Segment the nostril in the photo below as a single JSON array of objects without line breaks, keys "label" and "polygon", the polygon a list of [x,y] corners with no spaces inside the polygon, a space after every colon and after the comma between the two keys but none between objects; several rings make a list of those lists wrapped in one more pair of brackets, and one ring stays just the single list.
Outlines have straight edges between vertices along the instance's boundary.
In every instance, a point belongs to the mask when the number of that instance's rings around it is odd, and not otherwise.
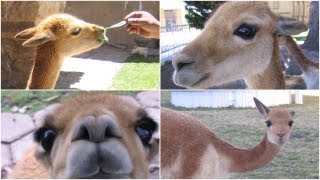
[{"label": "nostril", "polygon": [[87,128],[84,126],[82,126],[79,131],[78,138],[79,139],[86,140],[90,140],[90,135]]},{"label": "nostril", "polygon": [[178,62],[177,65],[177,70],[181,70],[182,68],[187,66],[193,64],[193,62]]},{"label": "nostril", "polygon": [[72,140],[72,141],[83,140],[99,143],[111,138],[122,138],[122,136],[120,128],[116,122],[112,117],[106,115],[102,115],[98,117],[90,116],[86,116],[81,119],[75,128],[73,133]]},{"label": "nostril", "polygon": [[104,33],[104,28],[99,26],[98,28],[97,26],[97,30],[102,33],[103,31]]},{"label": "nostril", "polygon": [[280,138],[284,137],[285,134],[284,133],[281,133],[277,134]]},{"label": "nostril", "polygon": [[113,135],[112,130],[111,132],[109,128],[106,128],[105,133],[105,138],[109,138],[114,137],[114,133]]}]

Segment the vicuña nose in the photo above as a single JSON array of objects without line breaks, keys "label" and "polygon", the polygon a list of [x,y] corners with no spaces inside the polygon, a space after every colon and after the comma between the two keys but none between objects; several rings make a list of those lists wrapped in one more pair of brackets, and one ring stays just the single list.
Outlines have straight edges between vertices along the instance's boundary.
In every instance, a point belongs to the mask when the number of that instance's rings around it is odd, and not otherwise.
[{"label": "vicu\u00f1a nose", "polygon": [[97,143],[102,142],[108,139],[109,138],[115,138],[113,137],[119,138],[121,137],[121,133],[120,129],[115,120],[111,117],[107,115],[102,115],[98,117],[90,116],[86,116],[81,119],[75,127],[72,139],[73,141],[78,140],[84,140],[91,141]]},{"label": "vicu\u00f1a nose", "polygon": [[175,70],[178,71],[187,66],[190,65],[194,64],[194,61],[190,60],[186,55],[180,55],[176,56],[172,62],[172,64]]},{"label": "vicu\u00f1a nose", "polygon": [[285,133],[278,133],[277,135],[281,138],[285,136]]},{"label": "vicu\u00f1a nose", "polygon": [[104,31],[104,27],[96,25],[95,24],[94,29],[100,33],[103,33]]}]

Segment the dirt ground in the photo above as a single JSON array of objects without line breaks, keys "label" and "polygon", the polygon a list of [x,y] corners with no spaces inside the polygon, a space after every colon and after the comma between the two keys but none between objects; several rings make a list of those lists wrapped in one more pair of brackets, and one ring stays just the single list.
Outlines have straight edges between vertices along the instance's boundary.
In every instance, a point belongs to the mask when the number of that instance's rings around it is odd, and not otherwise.
[{"label": "dirt ground", "polygon": [[[296,179],[294,178],[309,179],[319,179],[319,99],[316,97],[304,96],[304,105],[290,105],[283,107],[295,111],[294,123],[291,136],[289,142],[285,145],[277,156],[267,165],[257,170],[246,173],[235,173],[230,175],[230,178],[275,178]],[[261,141],[264,135],[265,121],[259,113],[257,109],[253,108],[248,108],[238,109],[234,108],[214,109],[205,108],[195,109],[185,109],[179,108],[179,110],[196,117],[202,122],[211,128],[214,132],[225,140],[231,143],[237,147],[248,148],[255,146]],[[171,108],[172,109],[177,109],[168,103],[169,97],[167,95],[162,97],[162,106]]]}]

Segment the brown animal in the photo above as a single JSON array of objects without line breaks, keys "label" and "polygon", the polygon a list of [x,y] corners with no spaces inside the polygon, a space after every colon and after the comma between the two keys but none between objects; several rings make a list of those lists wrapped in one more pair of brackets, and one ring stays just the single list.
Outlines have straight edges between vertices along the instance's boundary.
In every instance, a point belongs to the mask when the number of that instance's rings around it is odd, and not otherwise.
[{"label": "brown animal", "polygon": [[[202,32],[196,39],[191,42],[176,56],[172,62],[174,69],[173,80],[176,85],[188,88],[207,88],[214,86],[241,79],[244,79],[247,85],[251,89],[285,89],[285,82],[280,63],[278,37],[278,33],[296,33],[307,29],[307,27],[294,21],[283,18],[278,18],[269,8],[266,2],[238,2],[228,2],[219,7],[213,15],[207,22]],[[301,26],[289,26],[298,24]]]},{"label": "brown animal", "polygon": [[293,39],[290,35],[282,35],[284,36],[280,36],[280,43],[284,45],[289,51],[290,53],[298,63],[303,73],[302,75],[304,80],[307,87],[307,89],[319,89],[319,62],[315,62],[311,60],[306,56]]},{"label": "brown animal", "polygon": [[16,165],[9,177],[26,179],[31,178],[99,178],[147,178],[149,161],[158,153],[158,148],[159,142],[152,137],[157,128],[157,125],[147,114],[133,98],[108,94],[87,94],[79,95],[64,102],[45,117],[43,125],[35,132],[34,136],[36,143]]},{"label": "brown animal", "polygon": [[199,122],[196,118],[186,114],[163,108],[161,110],[161,174],[162,178],[225,178],[229,172],[244,172],[253,170],[262,167],[271,161],[277,154],[282,146],[288,141],[293,123],[292,118],[295,112],[291,112],[281,109],[274,109],[270,110],[257,99],[253,99],[259,111],[265,118],[267,127],[266,126],[265,135],[261,143],[254,147],[249,149],[243,149],[237,148],[221,139],[207,127]]},{"label": "brown animal", "polygon": [[82,53],[92,49],[100,47],[103,43],[103,36],[104,28],[96,25],[87,23],[72,16],[67,14],[55,14],[43,20],[38,26],[24,30],[16,35],[15,38],[27,40],[21,45],[25,47],[37,47],[36,53],[36,57],[32,71],[28,82],[27,89],[53,89],[59,76],[60,70],[64,60],[67,57]]}]

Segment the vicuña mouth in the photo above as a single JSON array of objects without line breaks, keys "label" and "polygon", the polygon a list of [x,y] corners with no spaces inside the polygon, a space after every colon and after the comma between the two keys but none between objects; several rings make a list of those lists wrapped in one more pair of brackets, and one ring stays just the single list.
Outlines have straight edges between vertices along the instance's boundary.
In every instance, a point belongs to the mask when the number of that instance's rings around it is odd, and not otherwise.
[{"label": "vicu\u00f1a mouth", "polygon": [[98,173],[91,176],[80,178],[83,179],[126,179],[130,178],[129,174],[115,174],[105,173],[101,171],[98,172]]},{"label": "vicu\u00f1a mouth", "polygon": [[193,87],[197,86],[198,85],[202,82],[209,78],[210,77],[210,73],[205,73],[200,79],[191,85]]},{"label": "vicu\u00f1a mouth", "polygon": [[286,141],[284,139],[280,139],[277,141],[278,145],[282,145],[285,144]]},{"label": "vicu\u00f1a mouth", "polygon": [[97,39],[99,42],[103,43],[107,43],[108,41],[108,37],[106,35],[106,30],[104,30],[99,36]]}]

